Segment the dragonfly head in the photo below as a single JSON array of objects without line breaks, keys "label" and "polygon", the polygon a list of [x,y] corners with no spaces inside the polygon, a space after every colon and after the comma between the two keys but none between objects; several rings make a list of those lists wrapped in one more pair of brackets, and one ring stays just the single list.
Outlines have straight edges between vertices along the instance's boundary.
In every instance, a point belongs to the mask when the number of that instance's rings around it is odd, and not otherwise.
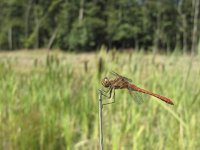
[{"label": "dragonfly head", "polygon": [[109,88],[111,84],[108,78],[106,76],[105,78],[101,80],[101,84],[105,87],[107,88],[108,86]]}]

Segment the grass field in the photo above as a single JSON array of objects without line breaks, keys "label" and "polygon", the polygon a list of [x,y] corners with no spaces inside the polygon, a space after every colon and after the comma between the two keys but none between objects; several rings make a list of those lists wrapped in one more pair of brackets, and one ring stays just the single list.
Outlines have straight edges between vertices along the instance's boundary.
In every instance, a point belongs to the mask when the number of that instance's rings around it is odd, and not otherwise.
[{"label": "grass field", "polygon": [[104,148],[107,150],[144,150],[197,150],[200,146],[200,107],[200,58],[197,56],[192,59],[189,56],[176,54],[164,55],[158,55],[153,59],[152,54],[145,54],[141,52],[118,52],[112,51],[107,53],[103,50],[96,53],[84,53],[80,54],[59,52],[59,51],[52,52],[47,55],[47,51],[33,51],[29,52],[24,50],[16,52],[0,52],[0,149],[7,150],[69,150],[93,150],[99,148],[98,90],[100,87],[100,80],[105,76],[109,75],[109,71],[113,70],[132,79],[134,84],[173,99],[175,105],[171,106],[159,101],[155,98],[151,97],[147,97],[141,105],[135,103],[125,90],[120,91],[116,91],[116,102],[111,105],[104,106],[103,111],[103,120]]}]

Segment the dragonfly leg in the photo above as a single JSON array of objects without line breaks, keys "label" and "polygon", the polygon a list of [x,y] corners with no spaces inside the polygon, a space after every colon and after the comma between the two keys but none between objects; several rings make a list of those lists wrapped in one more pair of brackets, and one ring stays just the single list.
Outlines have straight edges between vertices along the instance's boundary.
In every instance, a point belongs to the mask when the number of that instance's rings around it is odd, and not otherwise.
[{"label": "dragonfly leg", "polygon": [[113,88],[110,88],[109,95],[109,99],[111,99],[113,90]]},{"label": "dragonfly leg", "polygon": [[[110,93],[111,89],[110,87],[108,91],[106,91],[102,89],[99,90],[102,92],[102,95],[108,98],[110,98]],[[109,96],[108,94],[109,91]]]},{"label": "dragonfly leg", "polygon": [[[112,89],[111,90],[110,94],[109,98],[110,96],[109,100],[113,100],[113,101],[106,103],[102,104],[105,105],[115,103],[115,89]],[[113,90],[113,96],[112,94],[112,90]]]},{"label": "dragonfly leg", "polygon": [[108,93],[110,91],[110,87],[108,90],[100,89],[100,91],[104,93]]},{"label": "dragonfly leg", "polygon": [[109,92],[108,90],[109,94],[110,95],[105,95],[105,94],[103,95],[109,99],[111,99],[112,96],[113,88],[109,88]]},{"label": "dragonfly leg", "polygon": [[103,96],[107,97],[108,98],[110,97],[103,92],[105,91],[101,91]]}]

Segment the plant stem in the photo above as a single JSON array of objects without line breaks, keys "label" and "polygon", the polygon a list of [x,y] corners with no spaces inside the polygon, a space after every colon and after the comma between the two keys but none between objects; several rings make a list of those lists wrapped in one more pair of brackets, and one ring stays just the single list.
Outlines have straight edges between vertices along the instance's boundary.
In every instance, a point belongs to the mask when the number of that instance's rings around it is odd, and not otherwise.
[{"label": "plant stem", "polygon": [[103,91],[99,90],[99,130],[100,134],[99,132],[100,136],[100,142],[99,140],[100,144],[100,150],[103,150],[103,137],[102,122],[102,107],[103,109],[102,100],[102,92]]}]

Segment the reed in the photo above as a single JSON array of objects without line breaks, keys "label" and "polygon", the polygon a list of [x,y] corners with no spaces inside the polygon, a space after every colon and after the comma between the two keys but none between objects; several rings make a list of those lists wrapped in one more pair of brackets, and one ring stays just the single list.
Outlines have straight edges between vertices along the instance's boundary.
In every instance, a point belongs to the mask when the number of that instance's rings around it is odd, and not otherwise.
[{"label": "reed", "polygon": [[[198,149],[200,146],[199,140],[200,136],[199,120],[200,112],[199,108],[200,104],[200,94],[199,90],[200,84],[199,76],[200,68],[199,69],[200,62],[199,58],[193,59],[192,68],[189,57],[180,55],[173,55],[165,56],[157,55],[153,63],[151,54],[133,53],[130,60],[126,53],[114,52],[117,59],[111,60],[113,54],[101,52],[95,54],[95,56],[88,59],[92,65],[88,65],[89,71],[85,72],[82,63],[75,62],[71,63],[67,60],[60,60],[58,56],[49,56],[46,65],[42,65],[38,62],[30,68],[28,72],[21,72],[16,67],[17,63],[1,63],[0,68],[0,149],[18,149],[22,150],[49,149],[99,149],[99,126],[98,103],[98,95],[97,91],[100,86],[98,75],[107,76],[109,71],[113,70],[132,79],[134,84],[152,91],[166,96],[170,98],[174,101],[175,105],[171,107],[164,103],[158,101],[156,98],[150,97],[144,101],[141,105],[137,105],[129,96],[127,91],[116,91],[116,100],[114,104],[105,106],[102,110],[104,138],[104,149],[170,149],[174,150],[185,149]],[[103,60],[92,59],[101,57]],[[104,103],[107,100],[103,99]]]}]

